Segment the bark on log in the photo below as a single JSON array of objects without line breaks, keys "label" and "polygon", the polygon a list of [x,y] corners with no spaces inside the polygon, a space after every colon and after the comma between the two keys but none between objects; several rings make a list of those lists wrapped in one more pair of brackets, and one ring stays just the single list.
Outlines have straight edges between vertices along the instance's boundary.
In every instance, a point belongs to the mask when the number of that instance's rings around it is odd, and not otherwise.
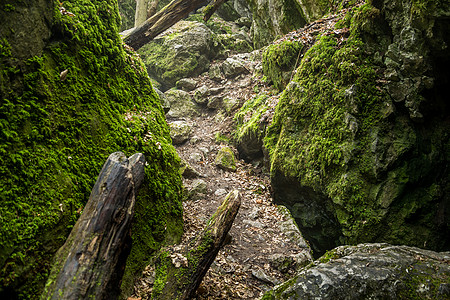
[{"label": "bark on log", "polygon": [[122,276],[126,258],[129,252],[131,221],[134,213],[135,195],[144,178],[144,172],[145,158],[143,154],[135,154],[128,159],[123,153],[117,152],[110,155],[103,167],[94,186],[89,199],[82,214],[72,230],[66,242],[57,252],[50,276],[41,299],[116,299],[119,294],[120,281]]},{"label": "bark on log", "polygon": [[[174,253],[164,258],[160,258],[156,267],[166,272],[157,272],[157,274],[163,274],[165,284],[163,288],[155,292],[155,288],[151,299],[192,299],[205,274],[214,260],[223,244],[237,214],[241,203],[241,197],[239,191],[235,190],[228,194],[221,205],[212,217],[204,230],[195,239],[188,250],[182,254]],[[187,265],[174,265],[173,260],[182,257],[186,259]]]},{"label": "bark on log", "polygon": [[135,28],[129,35],[124,38],[124,42],[136,50],[137,50],[150,41],[155,37],[188,15],[191,11],[209,2],[206,0],[173,0],[169,4],[143,23],[140,27]]}]

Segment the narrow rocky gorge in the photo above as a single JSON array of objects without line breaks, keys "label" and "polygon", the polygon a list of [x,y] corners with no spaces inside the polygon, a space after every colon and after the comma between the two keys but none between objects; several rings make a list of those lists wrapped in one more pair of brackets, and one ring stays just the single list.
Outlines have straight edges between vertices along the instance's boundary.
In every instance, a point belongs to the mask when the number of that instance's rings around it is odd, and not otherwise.
[{"label": "narrow rocky gorge", "polygon": [[[136,51],[127,44],[126,34],[132,34],[137,0],[38,0],[24,1],[6,0],[0,3],[0,147],[0,299],[55,299],[65,291],[49,289],[54,285],[101,287],[112,298],[133,300],[190,298],[201,299],[450,299],[450,186],[449,182],[450,130],[447,95],[450,91],[450,2],[438,0],[346,0],[342,1],[278,0],[227,0],[206,23],[203,17],[210,7],[200,7]],[[112,153],[122,165],[128,157],[143,157],[139,189],[126,194],[132,202],[130,209],[90,202],[89,195],[104,162]],[[115,266],[117,271],[96,272],[99,279],[65,278],[58,268],[66,256],[89,274],[100,264],[85,258],[102,251],[118,254],[108,261],[106,253],[97,259]],[[118,224],[107,234],[94,225],[98,238],[76,242],[77,253],[66,254],[76,231],[87,233],[76,224],[109,216]],[[170,0],[139,0],[140,8],[152,2],[151,11],[167,9]],[[111,185],[98,183],[102,191],[126,199]],[[123,247],[105,238],[123,237]],[[105,212],[90,217],[91,206]],[[143,19],[151,13],[145,10],[139,11]],[[190,1],[177,0],[179,6]]]}]

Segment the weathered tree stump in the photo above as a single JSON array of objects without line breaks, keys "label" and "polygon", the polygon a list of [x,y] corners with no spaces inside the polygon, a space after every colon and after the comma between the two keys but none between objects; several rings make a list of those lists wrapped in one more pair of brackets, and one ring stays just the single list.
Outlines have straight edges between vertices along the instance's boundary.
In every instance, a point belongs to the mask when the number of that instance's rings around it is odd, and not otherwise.
[{"label": "weathered tree stump", "polygon": [[[209,221],[205,229],[196,237],[187,251],[180,253],[171,253],[169,256],[162,254],[156,264],[156,268],[164,271],[156,271],[161,277],[155,279],[165,283],[163,287],[154,287],[152,297],[152,299],[191,299],[194,295],[204,276],[217,255],[225,240],[239,209],[241,202],[241,197],[238,191],[234,190],[227,195],[220,206]],[[177,265],[173,263],[173,259],[183,258],[184,264],[182,263]]]},{"label": "weathered tree stump", "polygon": [[72,230],[66,242],[57,252],[50,276],[41,299],[114,299],[118,297],[120,283],[126,259],[129,253],[131,220],[134,214],[135,195],[144,178],[144,172],[145,158],[143,154],[135,154],[128,159],[123,153],[117,152],[110,155],[103,167],[94,186],[89,199],[82,214]]}]

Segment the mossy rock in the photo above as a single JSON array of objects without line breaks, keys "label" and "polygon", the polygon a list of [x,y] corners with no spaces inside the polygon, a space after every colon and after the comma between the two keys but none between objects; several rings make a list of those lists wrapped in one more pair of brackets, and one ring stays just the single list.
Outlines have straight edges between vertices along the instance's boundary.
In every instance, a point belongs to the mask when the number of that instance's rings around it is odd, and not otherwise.
[{"label": "mossy rock", "polygon": [[[444,217],[449,206],[448,199],[445,194],[448,189],[448,163],[449,127],[443,120],[449,106],[443,104],[440,94],[443,82],[449,78],[448,72],[438,67],[431,74],[432,65],[428,64],[421,70],[437,80],[436,85],[411,90],[410,97],[420,96],[426,105],[420,107],[426,121],[417,124],[403,102],[394,103],[383,83],[383,71],[386,66],[381,56],[391,48],[390,43],[400,43],[401,27],[394,31],[396,36],[393,41],[385,29],[388,24],[378,9],[367,4],[350,13],[350,36],[341,45],[338,36],[326,35],[319,37],[315,45],[306,52],[294,77],[281,96],[272,124],[267,131],[265,146],[269,152],[271,163],[271,175],[275,201],[283,203],[292,211],[303,233],[314,249],[319,254],[337,244],[379,241],[425,247],[438,250],[450,249],[448,217]],[[444,64],[449,63],[449,57],[443,58],[442,52],[433,46],[442,44],[438,38],[420,42],[420,46],[430,46],[422,54],[436,52]],[[411,7],[410,3],[394,2],[389,7]],[[439,26],[435,28],[441,37],[448,28]],[[419,76],[414,72],[408,76]]]},{"label": "mossy rock", "polygon": [[355,246],[342,246],[328,252],[318,260],[304,268],[292,279],[276,287],[264,295],[262,299],[306,299],[316,298],[323,299],[446,299],[450,296],[449,285],[449,274],[450,268],[448,264],[449,252],[434,252],[412,247],[400,246],[394,246],[387,244],[362,244]]},{"label": "mossy rock", "polygon": [[224,170],[233,172],[236,171],[236,160],[233,152],[231,148],[226,146],[223,146],[219,151],[216,156],[215,161],[216,166]]},{"label": "mossy rock", "polygon": [[[163,243],[176,241],[182,233],[181,178],[178,171],[179,159],[170,141],[169,130],[161,107],[142,62],[136,54],[125,48],[118,34],[120,23],[117,1],[110,0],[97,3],[89,0],[64,1],[64,12],[57,1],[5,1],[0,6],[0,30],[2,38],[0,42],[0,95],[1,99],[0,172],[1,223],[0,234],[0,298],[5,299],[37,299],[47,277],[53,255],[63,243],[81,212],[105,160],[112,152],[123,151],[127,156],[141,151],[147,159],[146,180],[137,198],[135,218],[133,225],[133,247],[129,256],[122,287],[129,292],[136,275],[140,274],[147,260]],[[40,40],[31,47],[22,47],[23,40],[27,41]]]},{"label": "mossy rock", "polygon": [[293,76],[293,73],[298,65],[300,59],[300,55],[303,48],[304,47],[302,43],[298,41],[283,41],[279,43],[270,45],[264,50],[262,63],[264,75],[268,77],[273,83],[275,87],[280,91],[284,90],[284,89],[290,81]]},{"label": "mossy rock", "polygon": [[267,45],[275,39],[279,35],[285,34],[295,29],[301,28],[303,26],[307,23],[299,1],[291,0],[261,1],[253,0],[249,0],[248,3],[253,15],[253,19],[251,36],[254,43],[254,48],[257,49]]},{"label": "mossy rock", "polygon": [[268,123],[267,119],[262,116],[269,110],[269,106],[267,104],[269,97],[263,94],[255,97],[244,103],[244,104],[235,115],[234,119],[236,123],[236,128],[234,136],[234,143],[240,155],[244,160],[249,161],[263,157],[263,141]]},{"label": "mossy rock", "polygon": [[210,60],[214,55],[213,48],[214,44],[212,36],[212,31],[203,24],[195,21],[180,21],[170,29],[173,31],[170,34],[158,37],[141,48],[138,51],[147,68],[149,75],[161,84],[161,89],[165,91],[175,86],[177,81],[184,78],[197,76],[209,68]]}]

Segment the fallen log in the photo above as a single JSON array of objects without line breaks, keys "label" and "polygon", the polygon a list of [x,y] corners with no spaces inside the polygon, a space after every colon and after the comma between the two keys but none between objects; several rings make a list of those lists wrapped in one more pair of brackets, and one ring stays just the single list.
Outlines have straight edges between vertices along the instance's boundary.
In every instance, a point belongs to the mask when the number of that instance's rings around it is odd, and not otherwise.
[{"label": "fallen log", "polygon": [[148,19],[140,26],[136,28],[124,38],[124,42],[129,46],[137,50],[150,41],[155,37],[179,21],[187,16],[190,12],[207,3],[207,0],[174,0],[165,7]]},{"label": "fallen log", "polygon": [[155,281],[163,284],[162,285],[153,287],[152,299],[192,299],[204,276],[217,255],[225,240],[239,209],[241,202],[241,197],[239,191],[235,190],[227,195],[220,206],[209,221],[206,227],[194,240],[190,245],[188,249],[179,253],[173,252],[169,254],[163,252],[157,260],[156,265],[156,271],[157,277]]},{"label": "fallen log", "polygon": [[116,299],[120,293],[119,288],[131,240],[130,235],[131,221],[134,214],[135,195],[144,179],[144,172],[145,158],[143,154],[135,154],[128,159],[123,153],[117,152],[110,155],[103,167],[94,186],[89,199],[79,219],[72,230],[66,242],[57,252],[51,272],[41,299]]}]

